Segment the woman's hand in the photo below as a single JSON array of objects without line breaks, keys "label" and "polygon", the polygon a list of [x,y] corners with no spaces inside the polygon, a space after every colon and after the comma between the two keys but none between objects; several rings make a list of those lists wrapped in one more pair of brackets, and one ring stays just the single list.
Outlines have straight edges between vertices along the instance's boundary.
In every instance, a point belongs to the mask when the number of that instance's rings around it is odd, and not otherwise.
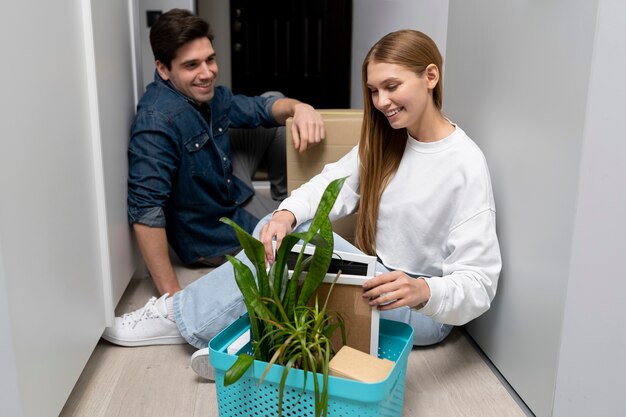
[{"label": "woman's hand", "polygon": [[[284,237],[291,232],[296,222],[295,216],[289,210],[282,210],[275,212],[269,222],[264,225],[260,230],[259,239],[263,244],[265,248],[265,259],[270,265],[274,263],[274,255],[280,246]],[[273,241],[275,237],[276,242],[276,246],[274,249]]]},{"label": "woman's hand", "polygon": [[422,278],[415,279],[400,271],[391,271],[393,272],[384,273],[365,282],[363,285],[364,292],[363,297],[369,299],[369,306],[377,306],[379,310],[389,310],[404,306],[408,306],[414,308],[418,308],[424,305],[430,298],[430,289],[426,281]]}]

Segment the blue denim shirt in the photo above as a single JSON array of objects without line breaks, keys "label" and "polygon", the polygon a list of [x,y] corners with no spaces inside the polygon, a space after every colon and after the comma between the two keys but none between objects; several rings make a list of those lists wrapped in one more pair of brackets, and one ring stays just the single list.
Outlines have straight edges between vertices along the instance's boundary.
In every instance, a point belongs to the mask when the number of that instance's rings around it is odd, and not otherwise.
[{"label": "blue denim shirt", "polygon": [[137,107],[137,113],[132,124],[128,153],[129,167],[128,190],[128,221],[166,229],[168,241],[184,263],[192,263],[203,257],[218,256],[236,249],[239,244],[231,227],[218,221],[224,216],[232,219],[248,232],[252,232],[258,219],[241,207],[253,194],[253,190],[233,175],[229,128],[271,126],[278,125],[270,111],[276,98],[249,97],[235,94],[225,87],[216,87],[214,97],[208,105],[199,106],[174,88],[170,81],[164,81],[156,73],[154,82],[149,84]]}]

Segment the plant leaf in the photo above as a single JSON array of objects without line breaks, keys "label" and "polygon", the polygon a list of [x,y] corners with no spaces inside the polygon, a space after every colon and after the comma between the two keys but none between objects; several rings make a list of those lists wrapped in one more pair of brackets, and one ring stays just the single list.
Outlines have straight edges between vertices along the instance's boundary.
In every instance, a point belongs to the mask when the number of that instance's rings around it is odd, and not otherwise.
[{"label": "plant leaf", "polygon": [[309,243],[315,245],[316,247],[320,247],[324,248],[328,247],[332,247],[329,243],[320,233],[314,235],[311,239]]},{"label": "plant leaf", "polygon": [[299,238],[291,234],[284,237],[277,252],[275,262],[272,267],[273,269],[273,276],[274,294],[282,301],[284,292],[283,288],[286,286],[286,280],[288,276],[286,273],[287,269],[287,259],[294,245],[298,242]]},{"label": "plant leaf", "polygon": [[220,221],[230,226],[234,229],[238,239],[247,257],[256,269],[259,292],[261,296],[270,296],[270,289],[269,282],[265,267],[265,253],[263,244],[252,236],[233,221],[223,216]]},{"label": "plant leaf", "polygon": [[241,378],[254,362],[254,358],[247,354],[240,354],[234,364],[225,372],[224,379],[224,386],[228,386],[236,382]]},{"label": "plant leaf", "polygon": [[[273,314],[262,300],[257,288],[252,272],[247,265],[237,258],[226,254],[226,257],[233,266],[235,278],[237,284],[241,292],[247,309],[249,313],[253,339],[259,341],[261,338],[265,327],[262,323],[258,322],[257,318],[275,319]],[[263,344],[258,345],[259,359],[266,360],[268,353],[268,348]]]},{"label": "plant leaf", "polygon": [[256,285],[253,274],[248,267],[241,260],[229,255],[225,255],[234,268],[235,279],[239,288],[242,293],[245,302],[251,306],[256,314],[261,317],[269,317],[271,314],[266,306],[260,298],[262,297]]},{"label": "plant leaf", "polygon": [[300,293],[297,304],[299,306],[306,305],[311,297],[318,289],[326,275],[331,261],[334,241],[333,242],[332,224],[327,217],[324,222],[322,222],[319,235],[328,243],[328,247],[321,247],[317,246],[312,257],[311,263]]},{"label": "plant leaf", "polygon": [[308,231],[305,233],[307,237],[304,241],[308,243],[318,231],[325,220],[328,219],[328,215],[332,208],[347,177],[343,177],[332,181],[327,187],[324,192]]},{"label": "plant leaf", "polygon": [[282,373],[279,388],[279,394],[278,405],[279,417],[282,417],[282,406],[284,394],[284,390],[287,376],[294,364],[297,358],[292,356],[285,366]]}]

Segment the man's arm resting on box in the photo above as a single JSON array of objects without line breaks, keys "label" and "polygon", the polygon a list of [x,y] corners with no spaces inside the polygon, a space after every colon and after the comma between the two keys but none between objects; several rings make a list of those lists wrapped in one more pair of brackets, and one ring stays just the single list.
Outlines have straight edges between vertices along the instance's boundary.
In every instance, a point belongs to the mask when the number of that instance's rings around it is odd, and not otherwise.
[{"label": "man's arm resting on box", "polygon": [[148,226],[138,223],[134,223],[133,226],[140,251],[160,295],[167,293],[172,295],[181,290],[180,286],[172,265],[169,255],[167,238],[165,228],[153,227]]},{"label": "man's arm resting on box", "polygon": [[292,131],[293,143],[294,148],[302,153],[325,138],[325,133],[324,124],[321,115],[311,106],[294,99],[286,98],[282,98],[275,101],[272,107],[272,114],[278,123],[285,125],[288,118],[293,117]]}]

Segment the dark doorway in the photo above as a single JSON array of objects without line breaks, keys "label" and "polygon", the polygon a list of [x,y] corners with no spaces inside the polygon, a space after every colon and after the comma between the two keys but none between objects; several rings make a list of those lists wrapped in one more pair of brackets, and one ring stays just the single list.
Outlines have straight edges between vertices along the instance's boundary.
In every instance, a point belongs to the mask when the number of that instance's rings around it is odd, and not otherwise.
[{"label": "dark doorway", "polygon": [[231,18],[232,86],[235,93],[254,95],[273,90],[308,103],[317,108],[350,108],[350,69],[352,22],[352,0],[230,0]]}]

